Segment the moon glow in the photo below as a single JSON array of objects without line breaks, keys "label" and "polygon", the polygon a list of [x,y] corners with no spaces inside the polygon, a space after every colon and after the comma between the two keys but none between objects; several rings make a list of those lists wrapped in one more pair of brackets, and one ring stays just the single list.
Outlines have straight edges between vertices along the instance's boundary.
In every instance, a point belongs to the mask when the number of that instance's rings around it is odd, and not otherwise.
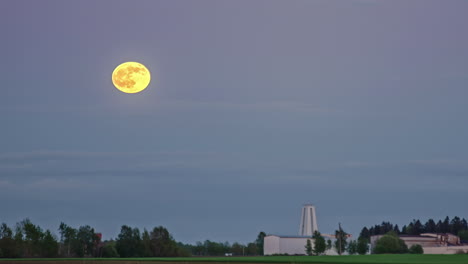
[{"label": "moon glow", "polygon": [[119,90],[125,93],[137,93],[143,90],[149,85],[151,78],[149,70],[142,64],[137,62],[125,62],[116,67],[112,74],[112,81],[115,87]]}]

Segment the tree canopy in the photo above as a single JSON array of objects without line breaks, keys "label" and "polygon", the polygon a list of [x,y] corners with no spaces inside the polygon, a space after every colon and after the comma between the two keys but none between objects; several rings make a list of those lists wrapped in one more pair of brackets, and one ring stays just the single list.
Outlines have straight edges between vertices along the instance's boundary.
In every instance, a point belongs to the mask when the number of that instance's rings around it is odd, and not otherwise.
[{"label": "tree canopy", "polygon": [[238,255],[254,256],[263,254],[263,243],[266,233],[260,232],[254,241],[246,244],[210,241],[198,242],[194,245],[178,242],[173,238],[168,229],[162,226],[155,227],[149,231],[144,228],[142,233],[138,228],[125,225],[121,226],[120,232],[115,240],[101,241],[102,235],[89,225],[80,226],[76,228],[61,222],[58,228],[59,238],[52,231],[43,229],[39,226],[34,224],[27,218],[16,224],[14,230],[5,223],[0,224],[0,258],[63,257],[71,258],[76,257],[187,257],[192,255],[203,256],[222,256],[229,252]]},{"label": "tree canopy", "polygon": [[390,231],[379,239],[377,240],[376,245],[373,251],[373,253],[378,254],[396,254],[407,253],[408,249],[404,241],[398,237],[398,236],[395,231]]},{"label": "tree canopy", "polygon": [[461,231],[468,230],[468,223],[466,219],[456,216],[451,219],[447,216],[443,221],[441,220],[436,221],[432,219],[428,219],[424,224],[420,219],[415,219],[400,229],[398,225],[394,225],[389,222],[385,222],[385,221],[380,224],[375,225],[369,228],[364,226],[360,233],[359,238],[364,238],[369,240],[371,235],[382,235],[388,233],[389,231],[393,231],[397,234],[414,235],[419,235],[423,233],[451,233],[457,236]]},{"label": "tree canopy", "polygon": [[327,247],[326,242],[323,236],[317,231],[315,231],[312,237],[314,240],[314,245],[312,251],[314,255],[319,255],[324,253]]}]

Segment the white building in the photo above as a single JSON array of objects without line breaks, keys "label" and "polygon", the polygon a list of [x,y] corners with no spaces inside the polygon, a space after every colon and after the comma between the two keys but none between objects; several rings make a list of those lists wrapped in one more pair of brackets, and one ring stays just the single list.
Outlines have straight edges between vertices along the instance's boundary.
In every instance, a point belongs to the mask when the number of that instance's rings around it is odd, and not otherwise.
[{"label": "white building", "polygon": [[307,239],[311,239],[311,243],[313,246],[314,240],[309,236],[287,236],[271,235],[267,235],[264,239],[264,255],[282,254],[297,255],[305,255],[306,251],[305,247],[307,243]]},{"label": "white building", "polygon": [[[267,235],[264,239],[264,255],[282,254],[295,255],[306,255],[306,248],[307,240],[310,239],[313,248],[314,243],[314,239],[312,239],[312,236],[315,231],[318,231],[317,219],[316,218],[315,206],[309,204],[305,204],[302,209],[301,219],[300,223],[299,234],[300,235],[296,236]],[[330,255],[336,255],[337,253],[333,249],[324,253]]]}]

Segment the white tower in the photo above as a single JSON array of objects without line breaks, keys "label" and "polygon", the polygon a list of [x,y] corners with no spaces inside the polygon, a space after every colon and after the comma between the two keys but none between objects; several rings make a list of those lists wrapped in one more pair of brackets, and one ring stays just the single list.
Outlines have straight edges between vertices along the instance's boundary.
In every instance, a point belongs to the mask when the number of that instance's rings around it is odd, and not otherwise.
[{"label": "white tower", "polygon": [[315,206],[311,204],[305,204],[302,209],[302,213],[300,226],[299,235],[302,236],[307,236],[311,237],[315,231],[318,231],[318,229],[316,217]]}]

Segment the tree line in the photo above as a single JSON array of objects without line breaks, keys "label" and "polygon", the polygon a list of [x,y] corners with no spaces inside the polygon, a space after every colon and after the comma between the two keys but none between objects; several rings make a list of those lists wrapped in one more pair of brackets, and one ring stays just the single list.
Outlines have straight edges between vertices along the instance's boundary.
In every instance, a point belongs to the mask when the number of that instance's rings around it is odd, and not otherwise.
[{"label": "tree line", "polygon": [[363,239],[353,240],[348,240],[349,234],[342,229],[341,225],[339,225],[339,229],[335,231],[335,241],[333,242],[329,239],[325,240],[325,239],[318,230],[314,232],[312,238],[314,242],[312,246],[311,240],[308,239],[305,247],[305,251],[307,255],[311,256],[315,256],[322,255],[328,250],[334,248],[339,255],[346,253],[353,255],[358,254],[363,255],[368,253],[369,247],[367,240]]},{"label": "tree line", "polygon": [[468,242],[468,224],[466,219],[456,216],[451,219],[447,216],[444,220],[438,220],[437,222],[432,219],[429,219],[424,223],[418,219],[414,219],[409,224],[405,225],[400,229],[399,226],[385,221],[380,224],[375,225],[369,228],[365,227],[361,230],[358,240],[365,241],[370,244],[370,237],[374,235],[383,235],[376,243],[372,253],[379,254],[404,253],[423,254],[423,248],[419,245],[413,245],[412,247],[408,248],[403,240],[399,238],[399,235],[419,235],[425,233],[450,233],[459,236],[462,242]]},{"label": "tree line", "polygon": [[357,255],[355,254],[363,255],[367,254],[369,250],[369,244],[367,240],[365,239],[359,238],[356,240],[350,240],[348,243],[347,239],[349,234],[344,231],[341,227],[341,225],[340,225],[338,230],[335,231],[335,238],[336,238],[334,246],[339,255],[341,255],[345,252],[346,252],[350,255]]},{"label": "tree line", "polygon": [[203,242],[196,242],[195,245],[188,244],[184,244],[180,243],[179,245],[183,248],[190,252],[192,256],[221,256],[226,254],[224,253],[229,253],[236,256],[252,256],[263,255],[263,251],[264,237],[267,235],[263,232],[260,232],[257,237],[256,241],[246,244],[236,242],[232,244],[228,242],[217,242],[206,240]]},{"label": "tree line", "polygon": [[468,223],[466,219],[456,216],[451,219],[447,216],[444,220],[438,220],[437,222],[432,219],[430,219],[423,223],[418,219],[418,220],[415,219],[407,225],[405,225],[400,229],[398,225],[394,225],[389,222],[382,222],[381,224],[375,225],[369,228],[365,227],[361,230],[359,237],[370,241],[370,236],[377,235],[382,235],[386,234],[391,231],[392,231],[399,235],[419,235],[423,233],[450,233],[459,236],[463,240],[468,240]]},{"label": "tree line", "polygon": [[263,255],[263,239],[266,233],[260,232],[256,240],[246,245],[240,243],[214,242],[209,240],[198,242],[194,245],[177,242],[165,227],[157,226],[150,230],[145,229],[141,232],[137,227],[131,227],[127,225],[122,226],[117,238],[103,241],[101,234],[96,232],[91,226],[86,225],[75,228],[62,222],[58,227],[59,238],[50,230],[45,230],[38,225],[32,223],[28,218],[16,224],[12,229],[5,223],[0,224],[0,258],[31,258],[78,257],[186,257],[194,255],[199,256],[219,256],[229,253],[236,255]]}]

